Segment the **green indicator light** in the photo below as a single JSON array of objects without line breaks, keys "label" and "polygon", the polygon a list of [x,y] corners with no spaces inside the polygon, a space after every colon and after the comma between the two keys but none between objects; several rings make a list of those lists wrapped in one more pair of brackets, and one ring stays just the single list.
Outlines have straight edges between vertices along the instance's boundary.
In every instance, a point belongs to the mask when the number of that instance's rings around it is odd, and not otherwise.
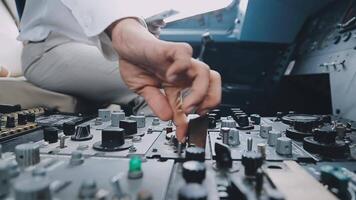
[{"label": "green indicator light", "polygon": [[130,159],[129,168],[129,172],[136,172],[141,171],[142,160],[141,159],[139,156],[134,156]]}]

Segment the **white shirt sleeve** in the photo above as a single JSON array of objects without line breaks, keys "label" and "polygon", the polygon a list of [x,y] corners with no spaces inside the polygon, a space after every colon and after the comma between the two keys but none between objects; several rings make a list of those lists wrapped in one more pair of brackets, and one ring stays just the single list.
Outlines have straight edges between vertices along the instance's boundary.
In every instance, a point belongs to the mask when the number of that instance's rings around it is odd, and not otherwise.
[{"label": "white shirt sleeve", "polygon": [[125,0],[61,0],[64,5],[70,10],[87,37],[94,41],[97,39],[97,44],[95,44],[103,53],[105,57],[111,60],[117,60],[117,55],[113,47],[110,39],[105,32],[106,28],[110,26],[114,22],[118,20],[130,17],[138,19],[141,24],[147,28],[147,26],[144,20],[140,15],[138,11],[135,7],[131,6],[132,4],[127,5]]}]

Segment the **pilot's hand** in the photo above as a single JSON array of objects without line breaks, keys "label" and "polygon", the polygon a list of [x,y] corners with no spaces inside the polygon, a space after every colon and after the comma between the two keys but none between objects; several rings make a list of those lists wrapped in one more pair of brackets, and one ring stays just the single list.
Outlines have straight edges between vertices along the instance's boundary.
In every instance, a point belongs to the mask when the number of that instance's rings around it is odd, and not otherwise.
[{"label": "pilot's hand", "polygon": [[[192,58],[192,49],[188,44],[167,42],[159,40],[151,34],[139,23],[134,19],[124,19],[113,25],[111,32],[114,47],[120,56],[119,64],[122,78],[129,88],[144,97],[150,107],[157,116],[163,120],[173,120],[177,128],[177,137],[179,141],[183,141],[186,135],[188,124],[186,115],[194,110],[202,116],[221,102],[221,79],[218,73],[209,69],[205,63]],[[182,101],[181,96],[181,91],[186,88],[191,88],[189,93]]]}]

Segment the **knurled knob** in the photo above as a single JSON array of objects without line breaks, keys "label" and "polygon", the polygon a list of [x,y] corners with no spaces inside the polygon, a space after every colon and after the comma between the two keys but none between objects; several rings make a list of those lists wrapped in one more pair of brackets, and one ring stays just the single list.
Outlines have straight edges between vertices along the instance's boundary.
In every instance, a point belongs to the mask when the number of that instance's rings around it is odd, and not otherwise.
[{"label": "knurled knob", "polygon": [[32,143],[24,143],[26,144],[21,144],[16,146],[15,149],[16,160],[19,166],[22,167],[26,167],[38,164],[40,161],[40,154],[39,145]]},{"label": "knurled knob", "polygon": [[192,160],[195,161],[204,162],[205,158],[205,150],[203,148],[197,147],[188,147],[185,152],[185,157],[187,162],[188,161]]},{"label": "knurled knob", "polygon": [[98,117],[102,119],[104,121],[102,122],[107,122],[111,120],[111,110],[107,109],[99,109],[98,112]]},{"label": "knurled knob", "polygon": [[246,176],[255,176],[257,172],[257,169],[261,167],[263,162],[263,158],[261,154],[253,151],[246,151],[242,156],[242,163],[244,167]]},{"label": "knurled knob", "polygon": [[292,154],[292,142],[290,138],[284,137],[280,137],[277,139],[276,150],[276,151],[278,154],[287,156]]},{"label": "knurled knob", "polygon": [[51,200],[52,198],[50,188],[50,181],[45,177],[38,176],[34,177],[31,177],[23,179],[19,179],[14,185],[15,195],[15,199],[18,200],[40,200],[38,199],[45,200]]},{"label": "knurled knob", "polygon": [[141,115],[138,116],[132,115],[130,117],[131,120],[136,121],[137,125],[137,128],[143,128],[145,127],[146,117]]},{"label": "knurled knob", "polygon": [[196,161],[187,161],[183,163],[182,167],[183,169],[182,173],[183,177],[187,183],[202,183],[205,178],[206,168],[204,163]]},{"label": "knurled knob", "polygon": [[82,141],[89,140],[93,138],[93,136],[90,132],[90,125],[88,124],[86,125],[78,125],[76,128],[75,134],[71,136],[71,140],[78,141]]},{"label": "knurled knob", "polygon": [[232,119],[225,119],[221,121],[221,128],[236,128],[236,122]]},{"label": "knurled knob", "polygon": [[207,200],[208,196],[208,192],[207,192],[206,188],[199,184],[195,183],[190,183],[180,188],[178,192],[178,200]]},{"label": "knurled knob", "polygon": [[265,139],[268,138],[269,133],[272,129],[272,126],[270,125],[265,124],[261,124],[260,127],[260,137],[265,138]]},{"label": "knurled knob", "polygon": [[115,111],[117,112],[113,112],[111,115],[111,126],[114,127],[119,127],[119,123],[121,120],[125,120],[125,113],[122,111]]},{"label": "knurled knob", "polygon": [[121,120],[119,123],[119,127],[125,130],[125,134],[128,135],[132,135],[137,133],[137,122],[133,120]]},{"label": "knurled knob", "polygon": [[58,140],[58,134],[59,130],[55,127],[45,127],[43,131],[44,141],[48,142],[49,143],[56,143]]},{"label": "knurled knob", "polygon": [[63,124],[63,131],[64,135],[69,136],[74,135],[75,131],[75,123],[73,122],[66,122],[64,123]]}]

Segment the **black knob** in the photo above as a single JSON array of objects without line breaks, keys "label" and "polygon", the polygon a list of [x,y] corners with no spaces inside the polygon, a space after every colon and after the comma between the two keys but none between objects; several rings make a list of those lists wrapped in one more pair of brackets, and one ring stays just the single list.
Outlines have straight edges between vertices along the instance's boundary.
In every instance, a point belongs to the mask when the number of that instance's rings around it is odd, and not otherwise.
[{"label": "black knob", "polygon": [[261,167],[263,162],[263,158],[262,155],[253,151],[248,151],[244,153],[242,157],[242,164],[244,165],[245,175],[248,176],[256,176],[257,170]]},{"label": "black knob", "polygon": [[298,121],[294,121],[294,129],[301,132],[307,132],[305,133],[312,132],[312,129],[315,128],[315,122],[313,121],[308,121],[296,120]]},{"label": "black knob", "polygon": [[63,131],[64,135],[68,136],[73,135],[74,135],[75,131],[75,123],[73,122],[67,122],[63,123]]},{"label": "black knob", "polygon": [[183,168],[182,175],[186,182],[189,183],[202,183],[205,178],[206,170],[205,164],[201,162],[195,161],[186,161],[185,163],[184,161],[182,168]]},{"label": "black knob", "polygon": [[325,127],[314,129],[313,133],[314,139],[314,140],[319,142],[320,143],[327,144],[331,144],[335,143],[337,134],[336,130],[335,130],[330,126],[323,126]]},{"label": "black knob", "polygon": [[125,134],[128,135],[132,135],[137,133],[137,122],[133,120],[121,120],[119,123],[119,127],[125,130]]},{"label": "black knob", "polygon": [[260,115],[256,114],[252,114],[250,117],[250,118],[253,123],[253,124],[258,125],[260,125],[261,121],[261,119]]},{"label": "black knob", "polygon": [[221,112],[220,109],[214,109],[209,112],[215,114],[215,118],[217,121],[220,120],[221,116]]},{"label": "black knob", "polygon": [[247,115],[242,115],[237,118],[237,122],[240,127],[245,127],[249,126],[249,120]]},{"label": "black knob", "polygon": [[216,160],[216,164],[219,169],[228,169],[232,167],[232,160],[230,148],[226,145],[218,143],[215,143],[215,150]]},{"label": "black knob", "polygon": [[22,113],[19,113],[18,116],[18,125],[25,125],[27,122],[27,115]]},{"label": "black knob", "polygon": [[120,128],[109,128],[102,130],[101,135],[102,138],[101,141],[95,143],[93,146],[94,149],[102,151],[116,151],[126,149],[130,147],[132,145],[130,144],[125,144],[125,133],[124,129]]},{"label": "black knob", "polygon": [[332,119],[330,115],[323,115],[322,118],[322,122],[325,123],[329,123],[329,125],[332,121]]},{"label": "black knob", "polygon": [[186,161],[194,160],[195,161],[204,162],[205,158],[205,150],[203,148],[195,147],[190,147],[186,149],[185,154]]},{"label": "black knob", "polygon": [[15,126],[15,120],[14,116],[9,116],[11,115],[7,116],[6,124],[6,128],[14,128]]},{"label": "black knob", "polygon": [[43,131],[44,141],[47,141],[49,143],[56,143],[58,140],[58,132],[59,130],[55,127],[45,127]]},{"label": "black knob", "polygon": [[30,122],[35,122],[36,118],[36,117],[35,113],[28,113],[27,116],[27,121]]},{"label": "black knob", "polygon": [[216,127],[216,123],[215,114],[209,114],[208,117],[208,122],[209,120],[208,127],[210,129],[212,129]]},{"label": "black knob", "polygon": [[201,185],[194,183],[190,183],[180,188],[178,192],[178,200],[207,200],[208,194],[207,190]]},{"label": "black knob", "polygon": [[86,125],[78,125],[76,129],[75,134],[71,136],[71,139],[75,141],[82,141],[89,140],[93,138],[93,136],[90,132],[90,125],[88,124]]},{"label": "black knob", "polygon": [[284,116],[283,112],[277,112],[276,115],[276,119],[277,121],[281,121],[283,116]]}]

